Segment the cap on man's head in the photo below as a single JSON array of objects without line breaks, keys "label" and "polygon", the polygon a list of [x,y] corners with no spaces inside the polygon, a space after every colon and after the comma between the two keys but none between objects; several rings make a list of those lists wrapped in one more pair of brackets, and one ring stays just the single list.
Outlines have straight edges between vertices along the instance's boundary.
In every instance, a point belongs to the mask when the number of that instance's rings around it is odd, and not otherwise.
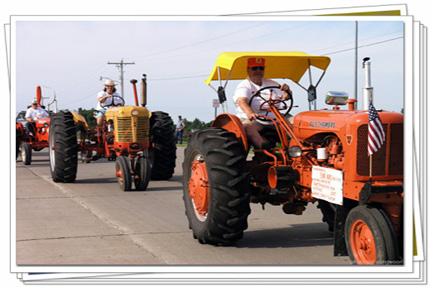
[{"label": "cap on man's head", "polygon": [[263,58],[248,58],[248,67],[252,67],[259,66],[265,67],[265,59]]},{"label": "cap on man's head", "polygon": [[31,105],[37,104],[36,105],[38,104],[37,101],[37,100],[33,100],[31,101]]},{"label": "cap on man's head", "polygon": [[106,80],[104,85],[107,86],[115,86],[118,84],[114,84],[116,83],[112,80]]}]

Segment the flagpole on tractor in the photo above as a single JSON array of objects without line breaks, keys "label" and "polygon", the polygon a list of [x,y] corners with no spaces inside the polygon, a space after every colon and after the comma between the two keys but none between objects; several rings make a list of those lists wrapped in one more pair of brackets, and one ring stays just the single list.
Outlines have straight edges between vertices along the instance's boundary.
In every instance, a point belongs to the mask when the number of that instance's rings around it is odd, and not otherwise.
[{"label": "flagpole on tractor", "polygon": [[[369,110],[369,105],[372,101],[373,91],[373,87],[371,87],[370,72],[370,61],[369,63],[370,58],[366,56],[363,60],[363,67],[365,70],[365,85],[363,89],[363,109],[365,110]],[[374,153],[370,153],[370,157],[369,161],[370,163],[369,170],[370,184],[372,184],[372,154]],[[370,128],[370,121],[368,124],[368,128]]]},{"label": "flagpole on tractor", "polygon": [[370,183],[372,182],[373,170],[372,172],[373,164],[372,165],[373,158],[373,153],[377,152],[383,145],[385,141],[385,134],[383,125],[377,111],[373,105],[372,101],[373,93],[372,94],[373,89],[370,84],[370,62],[368,62],[369,58],[365,58],[364,61],[363,66],[366,72],[364,93],[363,94],[363,98],[368,97],[368,118],[369,116],[368,125],[368,148],[369,162],[370,164],[369,169],[369,173]]}]

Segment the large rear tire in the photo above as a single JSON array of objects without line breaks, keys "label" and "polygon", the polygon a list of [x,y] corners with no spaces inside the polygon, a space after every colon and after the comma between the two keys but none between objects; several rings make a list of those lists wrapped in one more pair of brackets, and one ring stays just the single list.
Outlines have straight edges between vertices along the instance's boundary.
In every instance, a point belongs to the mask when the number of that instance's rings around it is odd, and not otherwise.
[{"label": "large rear tire", "polygon": [[60,111],[60,112],[52,114],[51,119],[49,135],[49,152],[51,175],[54,182],[72,182],[76,179],[78,160],[78,147],[75,123],[71,112]]},{"label": "large rear tire", "polygon": [[249,174],[246,169],[246,154],[242,145],[237,139],[233,133],[217,128],[208,128],[197,132],[192,135],[185,151],[183,166],[183,198],[190,227],[194,237],[201,243],[206,243],[216,245],[230,245],[243,237],[243,232],[247,227],[247,218],[250,213],[249,198]]},{"label": "large rear tire", "polygon": [[18,122],[16,122],[16,158],[17,160],[20,153],[20,150],[23,139],[25,133],[24,132],[24,128],[22,123]]},{"label": "large rear tire", "polygon": [[176,164],[176,153],[175,130],[173,122],[168,113],[157,111],[152,113],[150,120],[150,141],[151,145],[149,150],[152,164],[151,179],[156,180],[165,180],[170,179],[173,175]]}]

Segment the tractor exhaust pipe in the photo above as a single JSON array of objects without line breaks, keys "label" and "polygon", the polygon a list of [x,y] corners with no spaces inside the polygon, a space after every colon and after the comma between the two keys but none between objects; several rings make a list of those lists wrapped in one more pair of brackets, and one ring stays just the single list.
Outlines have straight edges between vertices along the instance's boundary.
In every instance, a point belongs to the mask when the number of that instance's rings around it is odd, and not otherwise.
[{"label": "tractor exhaust pipe", "polygon": [[36,94],[36,98],[38,106],[39,107],[41,107],[42,104],[41,99],[42,101],[42,95],[41,86],[37,86]]},{"label": "tractor exhaust pipe", "polygon": [[373,96],[373,87],[371,87],[371,80],[370,65],[371,65],[369,56],[363,59],[363,67],[365,71],[365,85],[363,89],[363,110],[368,110],[369,105],[369,101],[371,101]]},{"label": "tractor exhaust pipe", "polygon": [[147,87],[146,78],[146,74],[143,74],[143,76],[141,84],[141,103],[142,107],[145,107],[147,103]]},{"label": "tractor exhaust pipe", "polygon": [[136,86],[137,80],[135,79],[134,79],[130,80],[130,81],[133,86],[134,96],[135,100],[135,104],[136,106],[140,105],[138,103],[138,99]]}]

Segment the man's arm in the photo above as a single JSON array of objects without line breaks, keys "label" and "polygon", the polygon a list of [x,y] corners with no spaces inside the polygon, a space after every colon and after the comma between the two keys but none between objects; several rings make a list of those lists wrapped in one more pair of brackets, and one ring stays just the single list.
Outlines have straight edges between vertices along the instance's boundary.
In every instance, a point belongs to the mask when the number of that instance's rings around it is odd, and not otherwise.
[{"label": "man's arm", "polygon": [[251,120],[256,119],[259,115],[249,106],[248,102],[248,98],[244,97],[241,97],[236,100],[236,101],[239,106],[244,113],[246,113],[247,116],[249,120]]},{"label": "man's arm", "polygon": [[98,99],[100,103],[104,103],[105,102],[107,98],[112,98],[112,95],[108,95],[106,96],[99,96]]},{"label": "man's arm", "polygon": [[[283,101],[288,100],[291,98],[292,94],[292,92],[290,88],[287,84],[286,85],[285,83],[280,86],[280,90],[284,92],[283,93],[282,97],[281,97]],[[289,92],[290,94],[287,93]],[[291,97],[290,95],[291,93]]]},{"label": "man's arm", "polygon": [[30,122],[32,122],[33,121],[31,113],[30,109],[29,111],[28,109],[25,115],[25,119]]}]

